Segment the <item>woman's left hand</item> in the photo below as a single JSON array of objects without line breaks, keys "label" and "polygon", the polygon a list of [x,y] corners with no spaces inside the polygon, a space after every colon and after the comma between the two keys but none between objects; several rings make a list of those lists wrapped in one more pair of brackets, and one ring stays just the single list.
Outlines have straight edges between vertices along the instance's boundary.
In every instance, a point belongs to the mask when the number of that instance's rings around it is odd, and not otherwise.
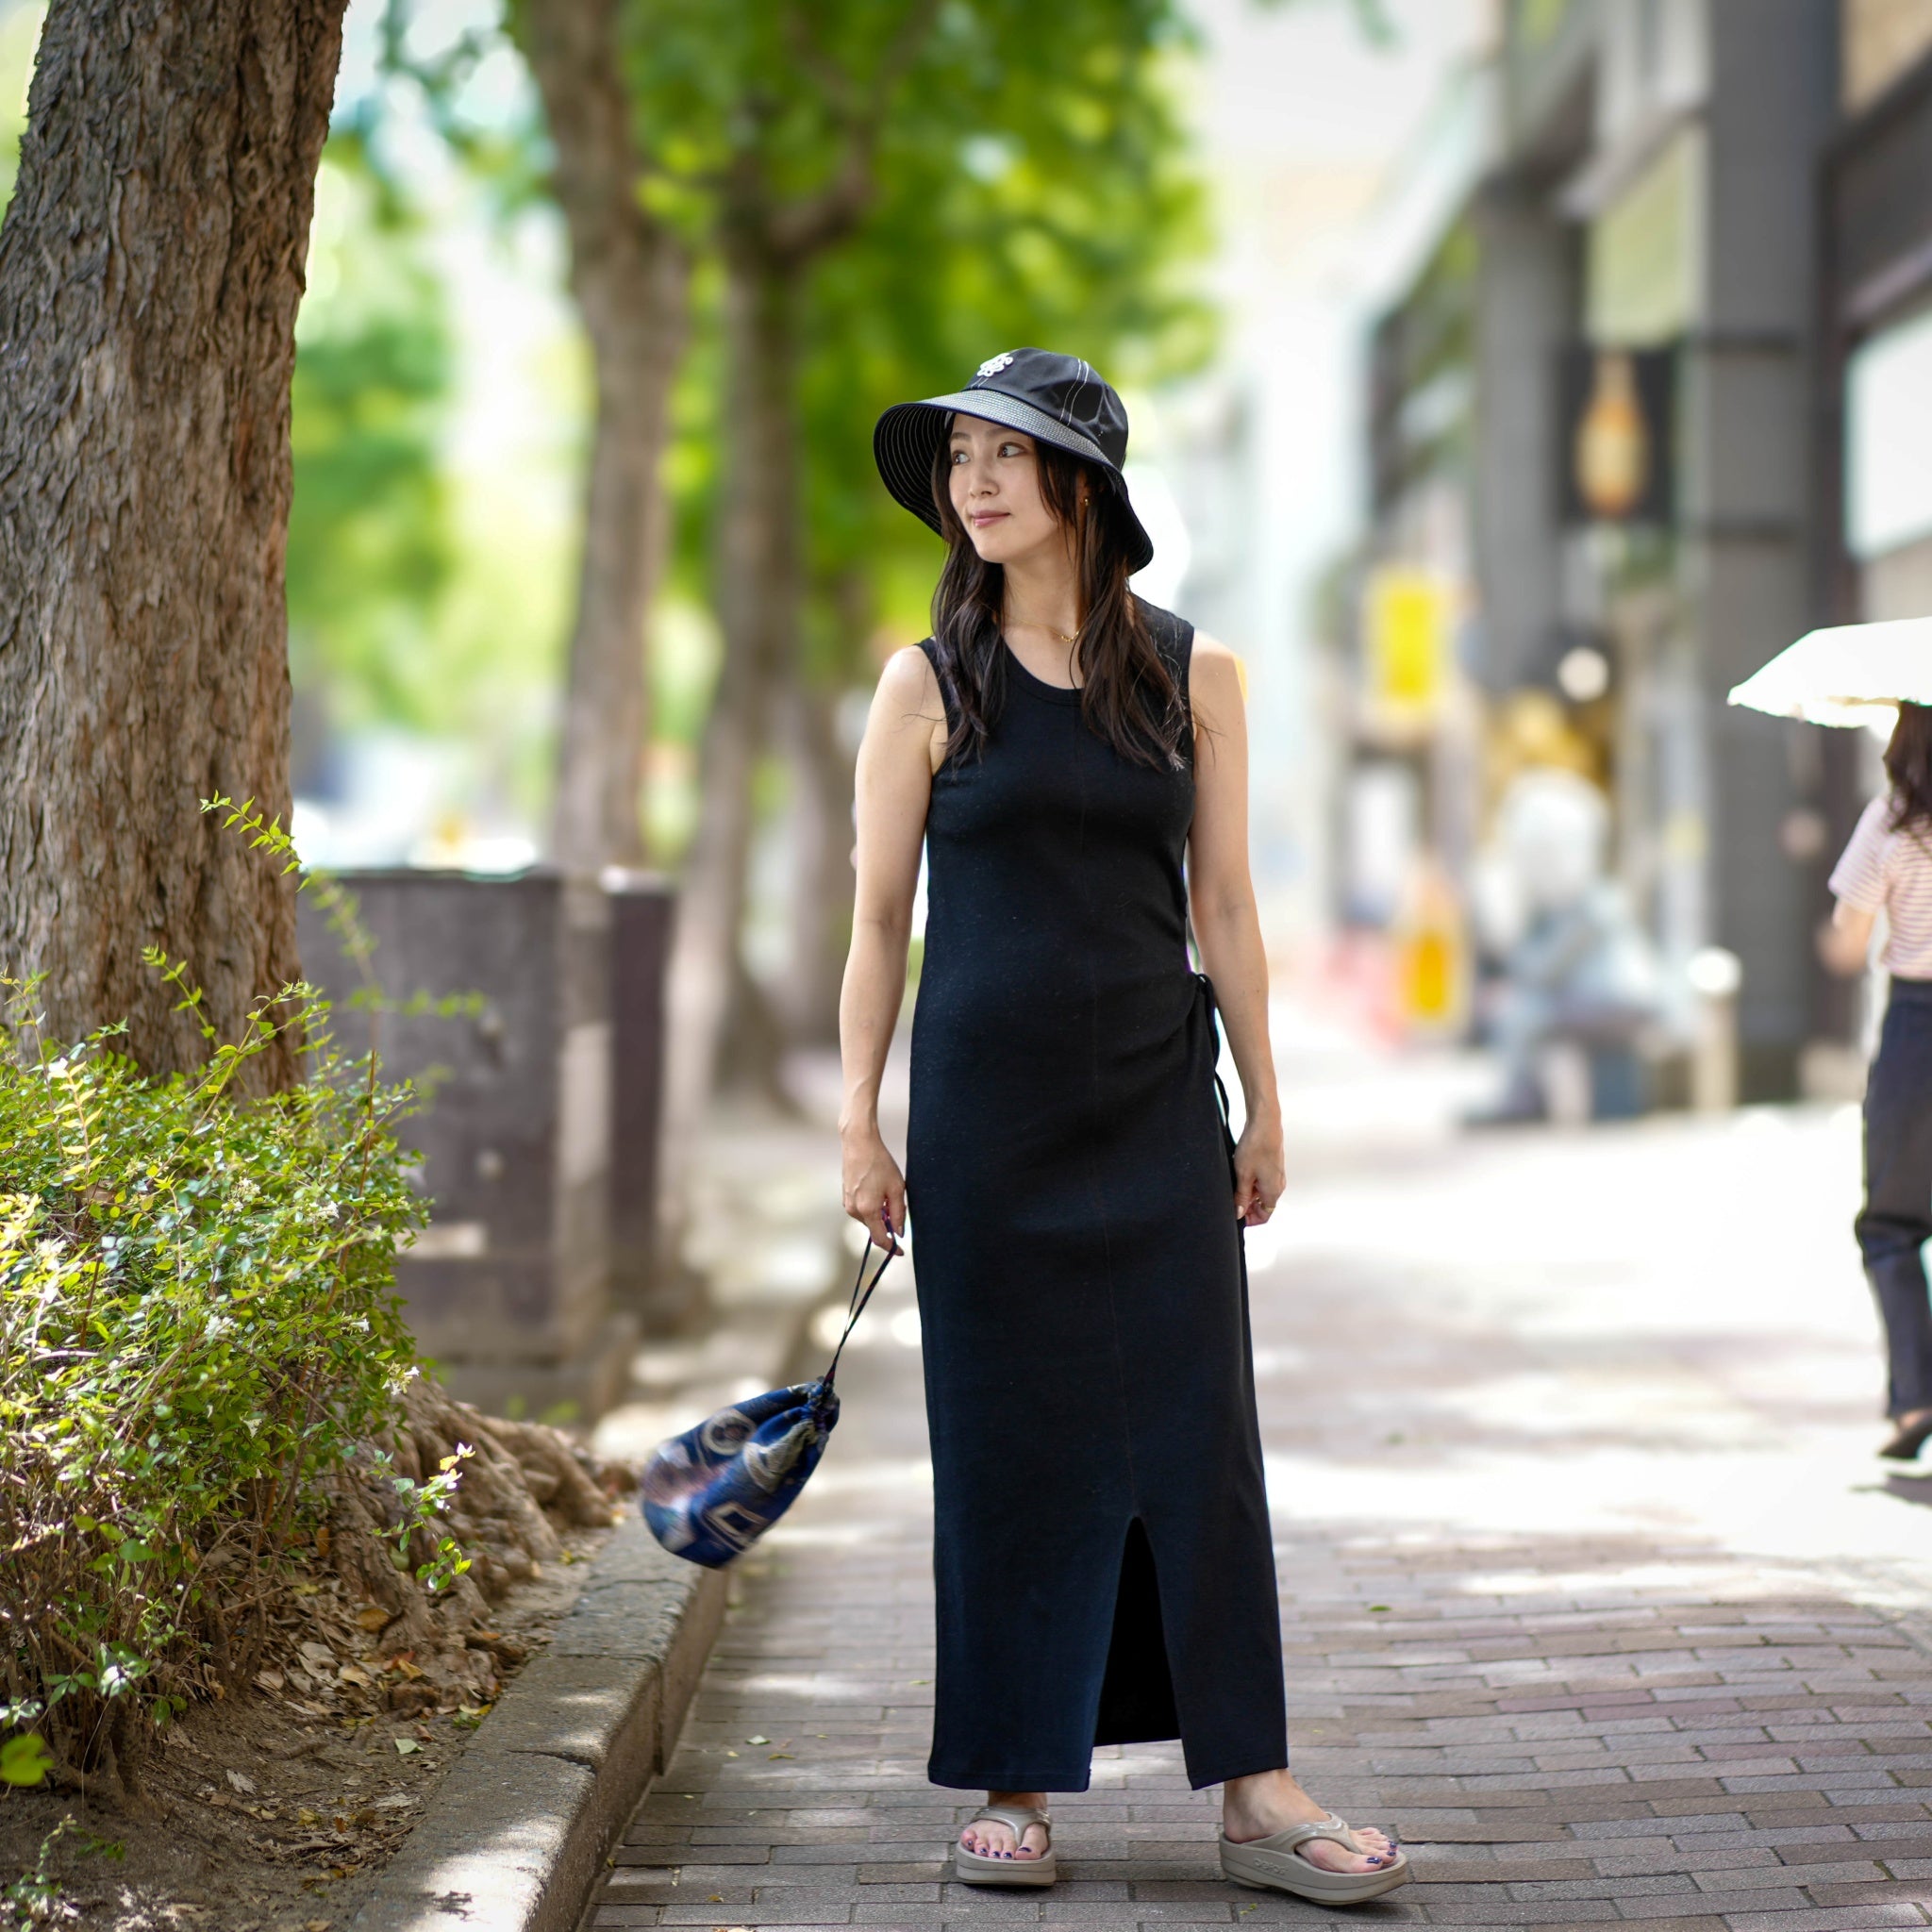
[{"label": "woman's left hand", "polygon": [[1248,1225],[1259,1225],[1270,1219],[1285,1185],[1285,1158],[1282,1131],[1278,1123],[1250,1120],[1245,1124],[1235,1150],[1235,1206],[1237,1218]]}]

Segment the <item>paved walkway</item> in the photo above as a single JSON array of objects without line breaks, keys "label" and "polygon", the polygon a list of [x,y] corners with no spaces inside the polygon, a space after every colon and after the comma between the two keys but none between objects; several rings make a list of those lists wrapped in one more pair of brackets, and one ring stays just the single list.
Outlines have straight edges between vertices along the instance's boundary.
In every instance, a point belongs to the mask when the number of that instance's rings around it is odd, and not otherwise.
[{"label": "paved walkway", "polygon": [[[1454,1085],[1366,1066],[1313,1036],[1290,1042],[1295,1181],[1274,1227],[1254,1242],[1257,1360],[1277,1540],[1295,1762],[1307,1784],[1347,1817],[1393,1824],[1412,1853],[1419,1882],[1340,1922],[1563,1927],[1638,1919],[1660,1932],[1807,1932],[1932,1924],[1932,1510],[1870,1472],[1876,1375],[1872,1321],[1846,1230],[1857,1159],[1854,1121],[1820,1112],[1562,1135],[1457,1140],[1442,1127]],[[970,1809],[923,1783],[931,1679],[926,1473],[910,1279],[896,1267],[845,1373],[845,1423],[805,1502],[750,1562],[676,1761],[632,1823],[590,1924],[599,1932],[632,1926],[1327,1924],[1333,1914],[1222,1883],[1214,1860],[1215,1794],[1188,1791],[1174,1746],[1102,1750],[1091,1792],[1057,1802],[1063,1880],[1046,1895],[977,1892],[944,1880],[944,1846]]]}]

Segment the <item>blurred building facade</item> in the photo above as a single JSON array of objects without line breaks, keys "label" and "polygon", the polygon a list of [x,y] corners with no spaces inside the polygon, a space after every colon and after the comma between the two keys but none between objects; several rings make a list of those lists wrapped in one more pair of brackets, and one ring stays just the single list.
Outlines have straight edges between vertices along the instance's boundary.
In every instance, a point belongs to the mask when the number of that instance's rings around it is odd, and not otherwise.
[{"label": "blurred building facade", "polygon": [[1661,1039],[1687,1042],[1696,1027],[1695,963],[1719,947],[1736,957],[1738,1066],[1743,1098],[1783,1097],[1813,1084],[1856,1024],[1850,999],[1817,968],[1811,933],[1828,908],[1823,878],[1874,778],[1872,741],[1726,708],[1725,691],[1812,624],[1932,610],[1932,0],[1508,0],[1491,55],[1457,79],[1460,118],[1482,133],[1416,165],[1461,170],[1436,227],[1372,323],[1367,425],[1372,525],[1355,600],[1352,756],[1337,832],[1343,916],[1391,931],[1411,962],[1411,1010],[1451,1027],[1466,1020],[1468,974],[1429,961],[1484,958],[1486,858],[1502,796],[1524,770],[1556,765],[1601,785],[1613,809],[1612,873],[1663,963]]}]

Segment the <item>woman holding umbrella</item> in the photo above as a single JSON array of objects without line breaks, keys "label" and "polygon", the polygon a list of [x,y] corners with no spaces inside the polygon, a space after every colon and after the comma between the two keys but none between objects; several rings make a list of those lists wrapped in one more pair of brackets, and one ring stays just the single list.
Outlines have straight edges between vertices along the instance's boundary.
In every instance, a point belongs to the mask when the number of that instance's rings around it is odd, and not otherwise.
[{"label": "woman holding umbrella", "polygon": [[1891,1463],[1913,1464],[1932,1432],[1932,1313],[1921,1248],[1932,1235],[1932,708],[1902,702],[1885,757],[1890,790],[1868,805],[1828,883],[1838,901],[1832,922],[1820,935],[1822,956],[1833,970],[1851,976],[1864,970],[1877,916],[1884,912],[1889,929],[1881,962],[1892,977],[1879,1049],[1870,1072],[1865,1101],[1865,1204],[1855,1224],[1863,1260],[1886,1328],[1889,1362],[1888,1412],[1895,1427],[1878,1454]]},{"label": "woman holding umbrella", "polygon": [[1868,806],[1828,882],[1838,901],[1831,924],[1820,935],[1820,951],[1829,968],[1850,977],[1864,971],[1877,917],[1886,914],[1888,936],[1880,962],[1890,974],[1890,993],[1878,1053],[1869,1073],[1864,1110],[1866,1199],[1855,1228],[1887,1334],[1891,1436],[1879,1452],[1892,1468],[1914,1466],[1932,1431],[1932,1315],[1921,1249],[1932,1233],[1932,617],[1834,626],[1809,632],[1730,692],[1728,701],[1778,716],[1835,726],[1866,725],[1880,707],[1897,712],[1885,758],[1888,791]]}]

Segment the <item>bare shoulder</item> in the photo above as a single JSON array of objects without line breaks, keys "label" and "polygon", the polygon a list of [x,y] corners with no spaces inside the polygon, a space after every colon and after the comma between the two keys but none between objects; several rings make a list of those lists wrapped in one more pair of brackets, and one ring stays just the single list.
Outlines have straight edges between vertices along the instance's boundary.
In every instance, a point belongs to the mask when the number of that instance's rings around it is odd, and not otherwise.
[{"label": "bare shoulder", "polygon": [[1189,680],[1191,700],[1200,721],[1213,727],[1239,716],[1244,707],[1245,681],[1240,658],[1227,645],[1207,634],[1197,632],[1192,644]]},{"label": "bare shoulder", "polygon": [[922,648],[907,647],[893,653],[883,666],[870,711],[861,760],[873,756],[891,760],[913,759],[929,777],[942,761],[947,731],[945,708],[934,668]]},{"label": "bare shoulder", "polygon": [[1194,667],[1212,667],[1215,671],[1230,676],[1236,675],[1239,661],[1235,653],[1219,640],[1205,632],[1195,632],[1191,653],[1191,662]]},{"label": "bare shoulder", "polygon": [[943,711],[937,677],[931,663],[924,651],[915,645],[895,650],[883,665],[876,694],[885,704],[915,716],[927,717]]},{"label": "bare shoulder", "polygon": [[930,730],[935,721],[944,724],[944,708],[934,669],[923,650],[913,645],[894,652],[883,665],[871,709],[871,729],[893,733],[914,726],[922,737]]}]

